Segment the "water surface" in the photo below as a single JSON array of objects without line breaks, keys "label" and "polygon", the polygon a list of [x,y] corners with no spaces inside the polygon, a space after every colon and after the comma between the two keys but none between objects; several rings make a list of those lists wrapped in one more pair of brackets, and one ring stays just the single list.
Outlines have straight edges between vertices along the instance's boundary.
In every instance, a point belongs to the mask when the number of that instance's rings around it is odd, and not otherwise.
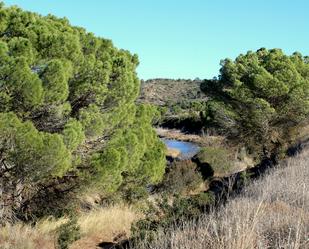
[{"label": "water surface", "polygon": [[197,144],[190,142],[186,142],[177,140],[169,139],[162,138],[162,140],[168,148],[175,149],[180,151],[180,155],[179,158],[182,159],[189,159],[195,155],[199,152],[200,148]]}]

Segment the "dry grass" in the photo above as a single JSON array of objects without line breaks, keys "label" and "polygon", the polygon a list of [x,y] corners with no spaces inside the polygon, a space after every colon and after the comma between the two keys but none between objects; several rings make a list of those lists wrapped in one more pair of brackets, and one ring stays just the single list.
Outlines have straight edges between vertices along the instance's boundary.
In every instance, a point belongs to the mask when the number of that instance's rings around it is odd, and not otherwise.
[{"label": "dry grass", "polygon": [[[80,225],[81,233],[81,239],[72,244],[71,249],[85,249],[96,248],[96,245],[104,241],[115,241],[127,238],[130,236],[130,229],[132,223],[141,217],[140,215],[131,208],[127,206],[113,206],[115,207],[102,208],[85,213],[81,213],[78,218],[78,224]],[[51,219],[45,219],[37,223],[36,226],[32,226],[19,223],[12,225],[8,223],[4,226],[0,228],[0,249],[56,249],[55,245],[57,236],[57,228],[68,220],[63,218],[57,220],[49,218]]]},{"label": "dry grass", "polygon": [[130,232],[131,224],[137,220],[141,218],[141,215],[128,206],[115,206],[113,207],[103,208],[87,213],[81,214],[78,220],[81,230],[81,235],[82,239],[74,243],[70,248],[75,249],[80,249],[95,248],[95,246],[101,242],[111,242],[120,240],[130,237]]},{"label": "dry grass", "polygon": [[[166,248],[175,249],[199,249],[212,248],[216,249],[279,248],[309,248],[309,150],[296,157],[283,162],[281,166],[273,170],[265,177],[252,183],[239,197],[232,199],[220,210],[201,217],[196,221],[184,221],[181,226],[171,228],[169,233],[159,232],[153,242],[149,243],[142,241],[134,248],[143,249],[162,249]],[[129,237],[131,224],[142,216],[127,206],[117,206],[101,209],[97,209],[88,213],[81,213],[78,220],[83,238],[72,245],[71,249],[81,248],[85,249],[96,248],[96,245],[103,241],[116,241]],[[50,219],[43,220],[35,226],[31,226],[18,223],[13,225],[8,224],[0,228],[0,249],[55,249],[56,229],[67,220],[63,218],[58,220]]]},{"label": "dry grass", "polygon": [[198,221],[184,221],[181,226],[173,227],[166,233],[160,231],[152,242],[142,241],[133,248],[144,249],[161,249],[165,248],[174,249],[203,249],[207,248],[220,249],[285,248],[309,248],[309,152],[307,151],[296,157],[283,162],[281,166],[273,170],[265,177],[250,184],[239,197],[232,199],[223,207],[218,211],[202,216]]},{"label": "dry grass", "polygon": [[8,223],[4,226],[0,228],[0,248],[3,249],[54,249],[55,247],[56,229],[62,224],[66,222],[66,219],[57,219],[59,220],[51,219],[46,219],[41,221],[35,226],[26,225],[21,223],[17,223],[13,225]]}]

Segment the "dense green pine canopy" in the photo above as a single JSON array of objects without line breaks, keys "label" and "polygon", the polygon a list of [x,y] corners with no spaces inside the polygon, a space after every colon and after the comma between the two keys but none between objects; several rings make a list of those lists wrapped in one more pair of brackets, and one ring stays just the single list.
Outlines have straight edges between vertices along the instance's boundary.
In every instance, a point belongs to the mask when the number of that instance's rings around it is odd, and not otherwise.
[{"label": "dense green pine canopy", "polygon": [[116,191],[118,187],[125,184],[126,178],[144,179],[143,184],[158,182],[163,175],[165,166],[164,147],[158,139],[151,126],[152,119],[155,112],[152,107],[134,104],[139,92],[140,84],[135,71],[138,64],[138,58],[127,51],[116,49],[110,40],[99,38],[81,28],[71,26],[66,18],[59,19],[51,15],[45,17],[13,7],[7,8],[0,4],[0,181],[7,195],[7,201],[17,208],[16,199],[24,201],[26,197],[30,198],[37,187],[52,179],[72,175],[81,178],[87,176],[95,186],[99,187],[104,192]]},{"label": "dense green pine canopy", "polygon": [[276,49],[268,50],[263,48],[255,52],[248,52],[247,54],[238,56],[234,62],[228,59],[222,61],[221,73],[218,79],[206,81],[203,85],[203,90],[213,98],[208,103],[208,108],[207,112],[208,122],[214,124],[222,129],[225,134],[252,147],[264,147],[265,150],[288,141],[291,139],[291,133],[294,129],[308,121],[309,107],[309,58],[296,53],[290,56],[285,55],[280,49]]}]

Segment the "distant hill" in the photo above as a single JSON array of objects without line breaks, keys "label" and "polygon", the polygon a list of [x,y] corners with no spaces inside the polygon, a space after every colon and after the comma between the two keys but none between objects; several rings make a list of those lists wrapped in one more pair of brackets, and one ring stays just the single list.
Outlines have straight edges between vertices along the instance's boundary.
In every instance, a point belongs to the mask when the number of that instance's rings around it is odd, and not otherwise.
[{"label": "distant hill", "polygon": [[142,81],[141,92],[140,96],[139,101],[156,105],[161,106],[171,106],[185,101],[189,101],[201,99],[205,98],[206,96],[200,89],[200,85],[202,81],[198,78],[194,80],[182,79],[165,79],[160,78],[156,79],[151,79],[146,81]]},{"label": "distant hill", "polygon": [[203,125],[201,118],[201,114],[205,109],[205,105],[207,98],[205,94],[201,89],[201,84],[203,80],[198,79],[193,80],[185,79],[163,79],[159,78],[157,79],[151,79],[146,81],[142,81],[140,96],[138,100],[139,102],[151,104],[157,106],[161,114],[160,120],[156,123],[162,127],[179,129],[183,131],[194,133],[199,133]]}]

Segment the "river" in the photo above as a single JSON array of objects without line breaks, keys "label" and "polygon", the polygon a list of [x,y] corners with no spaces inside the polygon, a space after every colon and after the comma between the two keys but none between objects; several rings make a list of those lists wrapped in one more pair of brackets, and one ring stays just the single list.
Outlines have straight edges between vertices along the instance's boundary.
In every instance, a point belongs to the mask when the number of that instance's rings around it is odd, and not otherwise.
[{"label": "river", "polygon": [[180,156],[179,154],[178,158],[183,160],[192,158],[195,155],[199,152],[200,148],[197,144],[194,143],[181,141],[177,140],[162,138],[162,140],[165,144],[167,148],[174,149],[180,151]]}]

